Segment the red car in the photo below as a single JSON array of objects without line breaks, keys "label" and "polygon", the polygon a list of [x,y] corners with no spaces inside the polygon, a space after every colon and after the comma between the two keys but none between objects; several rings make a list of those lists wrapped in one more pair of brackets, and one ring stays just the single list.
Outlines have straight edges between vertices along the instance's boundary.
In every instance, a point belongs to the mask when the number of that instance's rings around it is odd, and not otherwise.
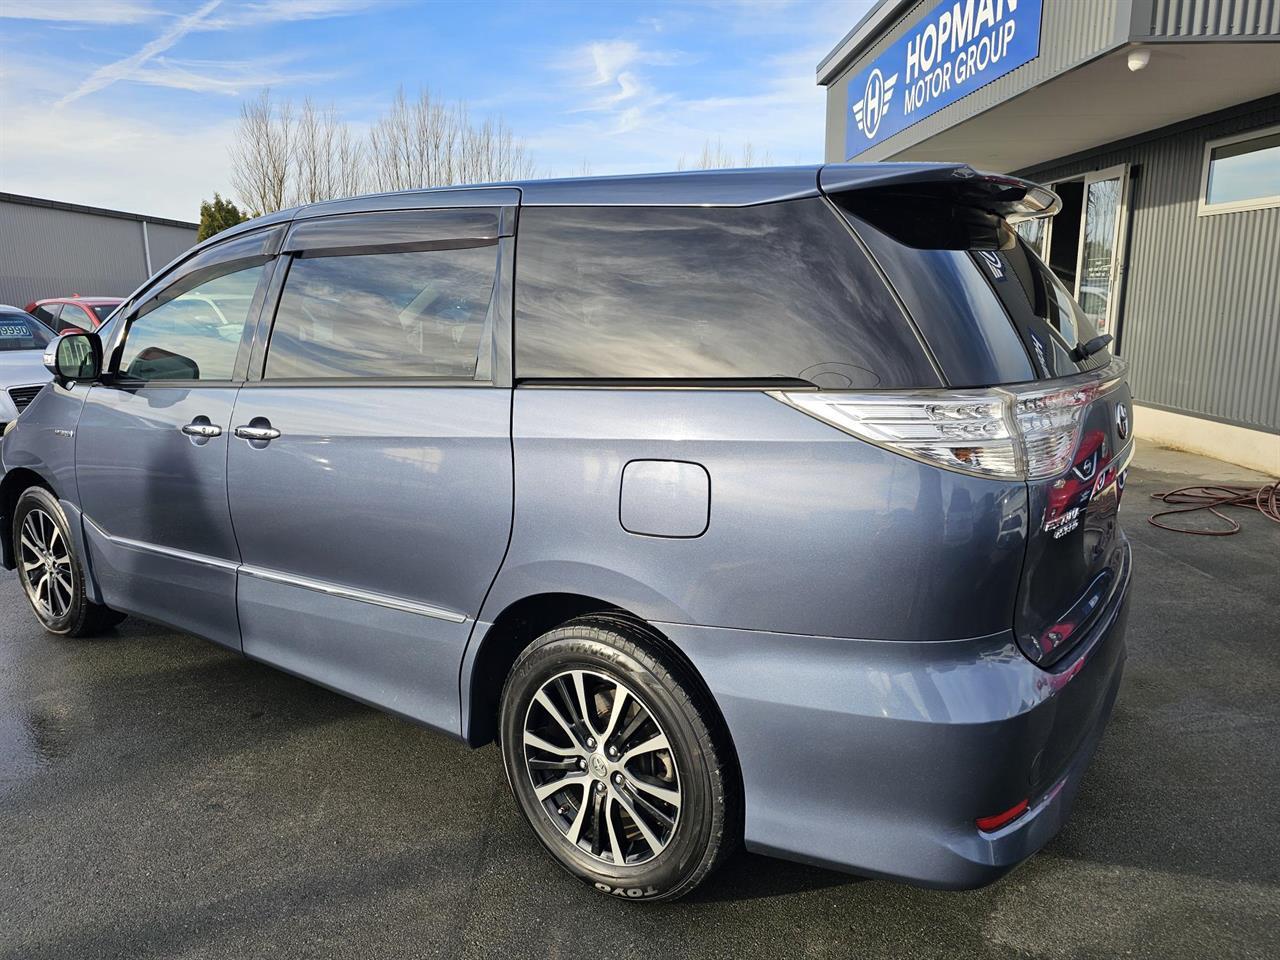
[{"label": "red car", "polygon": [[69,330],[93,331],[123,302],[123,298],[105,297],[83,297],[75,294],[71,297],[43,299],[27,304],[26,311],[32,314],[59,333]]}]

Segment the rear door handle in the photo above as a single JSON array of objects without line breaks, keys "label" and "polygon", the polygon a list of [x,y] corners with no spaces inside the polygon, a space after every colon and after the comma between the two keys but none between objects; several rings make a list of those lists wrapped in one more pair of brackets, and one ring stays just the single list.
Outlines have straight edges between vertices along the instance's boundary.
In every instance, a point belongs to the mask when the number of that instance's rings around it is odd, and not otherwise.
[{"label": "rear door handle", "polygon": [[252,441],[270,441],[276,439],[281,435],[279,430],[269,426],[242,425],[234,428],[234,435],[239,438]]},{"label": "rear door handle", "polygon": [[221,426],[210,423],[207,418],[199,417],[189,423],[181,426],[181,431],[185,434],[192,437],[207,439],[218,437],[223,433]]}]

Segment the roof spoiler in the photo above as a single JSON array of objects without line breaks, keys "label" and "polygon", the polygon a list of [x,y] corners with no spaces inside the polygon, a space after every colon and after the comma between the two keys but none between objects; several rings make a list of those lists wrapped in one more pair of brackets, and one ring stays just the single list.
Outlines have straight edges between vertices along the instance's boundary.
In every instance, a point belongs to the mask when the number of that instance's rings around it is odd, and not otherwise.
[{"label": "roof spoiler", "polygon": [[981,173],[964,164],[841,164],[825,165],[819,172],[819,188],[841,208],[912,247],[931,249],[1000,250],[1012,246],[1016,239],[1010,225],[1025,220],[1049,217],[1061,210],[1061,200],[1053,191],[1029,181],[1000,174]]},{"label": "roof spoiler", "polygon": [[1013,222],[1054,216],[1061,208],[1061,200],[1053,191],[1031,181],[1006,175],[980,172],[965,164],[909,163],[887,164],[827,164],[819,171],[819,186],[823,193],[830,195],[854,191],[886,191],[903,195],[918,194],[974,207]]}]

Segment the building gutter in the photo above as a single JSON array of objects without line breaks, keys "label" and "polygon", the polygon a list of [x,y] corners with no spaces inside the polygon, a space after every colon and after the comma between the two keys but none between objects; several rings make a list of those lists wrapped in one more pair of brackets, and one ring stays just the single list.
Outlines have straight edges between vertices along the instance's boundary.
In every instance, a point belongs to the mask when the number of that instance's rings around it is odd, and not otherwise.
[{"label": "building gutter", "polygon": [[817,66],[817,85],[825,86],[834,81],[849,62],[878,40],[887,26],[898,18],[907,8],[916,4],[920,0],[879,0],[840,42]]}]

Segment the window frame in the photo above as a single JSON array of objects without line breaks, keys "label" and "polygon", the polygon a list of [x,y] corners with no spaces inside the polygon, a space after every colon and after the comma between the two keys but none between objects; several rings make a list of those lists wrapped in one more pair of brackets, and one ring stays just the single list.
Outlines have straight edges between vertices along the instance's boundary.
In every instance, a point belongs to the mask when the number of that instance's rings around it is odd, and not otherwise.
[{"label": "window frame", "polygon": [[1202,165],[1197,205],[1197,217],[1202,217],[1280,207],[1280,193],[1254,199],[1216,203],[1209,203],[1207,198],[1213,149],[1280,134],[1280,124],[1245,131],[1239,134],[1207,140],[1204,145],[1202,156]]},{"label": "window frame", "polygon": [[[510,388],[511,384],[511,319],[514,297],[514,207],[494,205],[496,231],[484,230],[484,236],[458,236],[426,231],[425,238],[389,240],[381,228],[385,223],[402,229],[409,215],[429,225],[433,214],[442,214],[442,223],[484,208],[469,204],[456,207],[432,207],[413,210],[374,211],[295,221],[282,245],[283,253],[274,272],[252,340],[244,388],[302,388],[441,387]],[[479,364],[475,378],[413,377],[398,376],[368,377],[265,378],[265,373],[272,335],[288,277],[296,260],[468,249],[494,247],[495,272],[488,310],[487,333],[482,334],[478,355],[488,338],[489,375],[481,378]],[[297,238],[315,234],[323,238],[313,245]],[[331,220],[334,230],[325,229],[320,220]],[[340,232],[343,238],[335,243],[333,236]]]},{"label": "window frame", "polygon": [[[110,345],[104,344],[104,356],[109,358],[104,365],[104,384],[124,388],[198,388],[239,387],[244,381],[252,335],[257,327],[268,290],[279,258],[273,255],[259,254],[251,257],[234,257],[220,261],[201,257],[192,269],[180,270],[166,285],[156,288],[140,301],[129,305],[129,311],[112,335]],[[200,284],[255,267],[262,268],[245,320],[231,376],[227,379],[189,380],[166,379],[144,380],[123,376],[119,369],[124,347],[134,322]]]}]

